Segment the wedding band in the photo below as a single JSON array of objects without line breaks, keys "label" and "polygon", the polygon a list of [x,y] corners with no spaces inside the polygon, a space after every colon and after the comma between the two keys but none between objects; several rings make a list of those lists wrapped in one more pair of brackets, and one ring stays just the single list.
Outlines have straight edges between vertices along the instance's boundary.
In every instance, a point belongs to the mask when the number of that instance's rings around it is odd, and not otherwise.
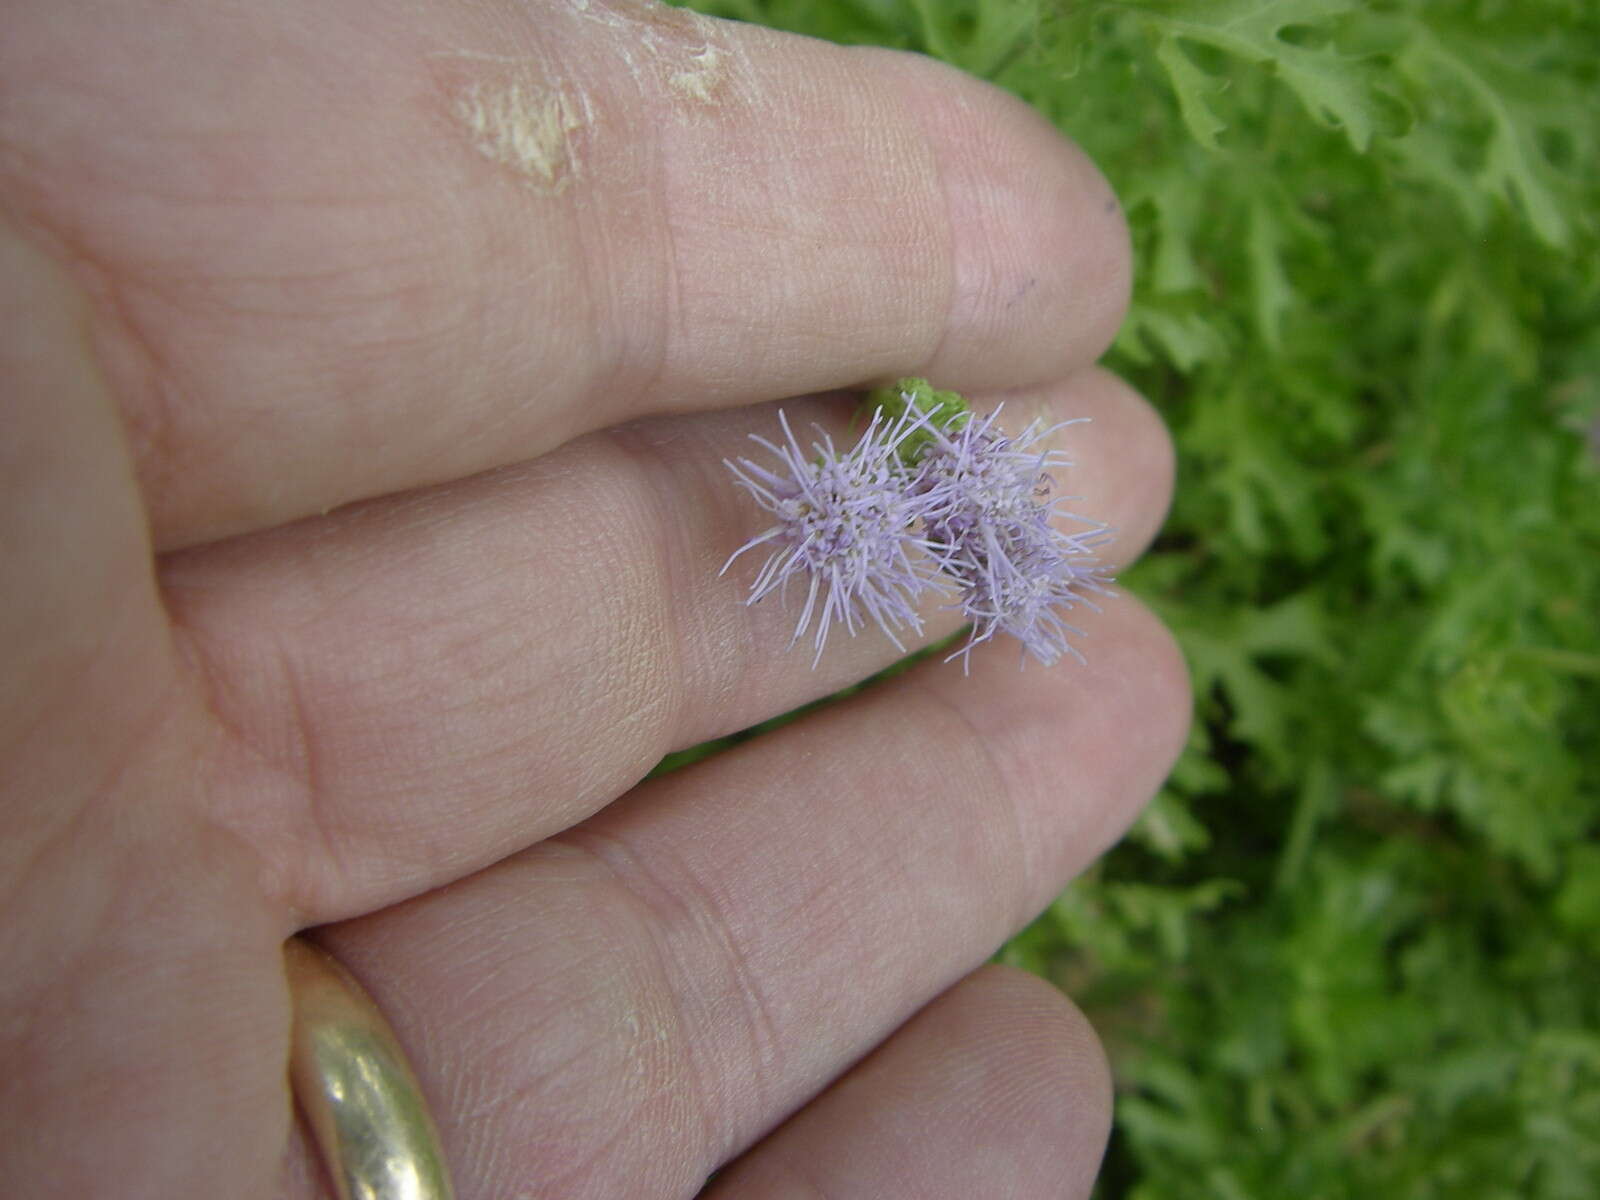
[{"label": "wedding band", "polygon": [[293,1009],[289,1073],[296,1099],[322,1155],[323,1163],[340,1200],[451,1200],[453,1192],[434,1123],[411,1067],[390,1026],[366,992],[334,958],[298,936],[285,943],[285,959]]}]

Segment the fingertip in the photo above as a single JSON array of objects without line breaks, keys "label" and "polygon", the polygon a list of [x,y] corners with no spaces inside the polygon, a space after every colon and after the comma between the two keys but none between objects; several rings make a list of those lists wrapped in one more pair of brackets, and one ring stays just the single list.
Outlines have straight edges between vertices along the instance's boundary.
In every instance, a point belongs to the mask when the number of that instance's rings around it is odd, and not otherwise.
[{"label": "fingertip", "polygon": [[1172,436],[1159,412],[1135,389],[1116,374],[1094,366],[1071,378],[1045,396],[1047,411],[1057,419],[1084,415],[1090,419],[1063,436],[1072,464],[1065,472],[1062,491],[1084,497],[1094,510],[1084,515],[1112,520],[1116,538],[1105,547],[1105,556],[1115,570],[1123,568],[1141,555],[1160,530],[1171,504],[1176,476],[1176,454]]},{"label": "fingertip", "polygon": [[951,304],[944,337],[924,369],[954,388],[1008,388],[1058,377],[1096,360],[1110,345],[1125,314],[1132,283],[1131,242],[1125,216],[1109,182],[1087,155],[1032,107],[998,87],[923,57],[903,52],[875,51],[886,77],[893,81],[934,155],[950,232]]},{"label": "fingertip", "polygon": [[971,678],[934,669],[917,671],[910,679],[959,712],[986,748],[1020,819],[1027,885],[1018,890],[1017,923],[1030,919],[1074,876],[1119,839],[1160,787],[1185,743],[1192,709],[1188,671],[1176,641],[1149,609],[1122,591],[1077,620],[1087,635],[1077,642],[1083,662],[1065,661],[1047,669],[1019,668],[1014,644],[980,646],[971,657]]},{"label": "fingertip", "polygon": [[1103,1044],[1089,1019],[1071,999],[1051,983],[1022,969],[991,963],[968,977],[961,987],[971,995],[973,1013],[982,1020],[1005,1029],[1006,1035],[996,1038],[995,1070],[1011,1082],[1003,1098],[1004,1106],[1029,1111],[1044,1128],[1058,1130],[1066,1156],[1074,1162],[1098,1162],[1109,1135],[1113,1105],[1113,1075]]},{"label": "fingertip", "polygon": [[992,965],[971,974],[927,1005],[880,1048],[720,1176],[709,1195],[721,1200],[760,1196],[903,1195],[943,1200],[982,1194],[1057,1200],[1088,1195],[1104,1152],[1111,1113],[1110,1074],[1097,1038],[1075,1005],[1048,984],[1022,972]]}]

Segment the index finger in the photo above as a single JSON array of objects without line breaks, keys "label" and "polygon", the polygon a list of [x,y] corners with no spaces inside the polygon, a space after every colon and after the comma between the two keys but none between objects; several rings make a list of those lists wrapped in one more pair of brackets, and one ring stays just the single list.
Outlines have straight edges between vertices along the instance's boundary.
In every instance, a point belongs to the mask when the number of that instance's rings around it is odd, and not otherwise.
[{"label": "index finger", "polygon": [[957,388],[1008,388],[1058,376],[1098,355],[1120,319],[1128,281],[1124,226],[1108,188],[1091,164],[1027,107],[988,86],[913,55],[843,48],[646,4],[376,5],[316,2],[293,6],[106,6],[26,6],[0,52],[0,77],[14,80],[0,126],[21,208],[98,299],[100,357],[126,412],[159,547],[194,543],[534,456],[585,431],[646,413],[729,406],[917,371]]}]

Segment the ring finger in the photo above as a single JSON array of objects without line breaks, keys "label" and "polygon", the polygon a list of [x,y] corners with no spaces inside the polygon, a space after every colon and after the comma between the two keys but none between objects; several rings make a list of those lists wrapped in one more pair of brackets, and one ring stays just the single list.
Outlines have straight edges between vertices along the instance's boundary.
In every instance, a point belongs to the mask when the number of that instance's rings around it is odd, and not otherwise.
[{"label": "ring finger", "polygon": [[531,1186],[548,1196],[692,1195],[710,1170],[736,1157],[982,960],[1112,841],[1158,785],[1183,739],[1188,709],[1182,665],[1166,633],[1131,600],[1101,617],[1087,668],[1018,673],[1009,654],[976,657],[970,678],[931,663],[692,769],[649,782],[583,824],[446,889],[320,934],[376,995],[416,1060],[466,1195],[505,1195]]}]

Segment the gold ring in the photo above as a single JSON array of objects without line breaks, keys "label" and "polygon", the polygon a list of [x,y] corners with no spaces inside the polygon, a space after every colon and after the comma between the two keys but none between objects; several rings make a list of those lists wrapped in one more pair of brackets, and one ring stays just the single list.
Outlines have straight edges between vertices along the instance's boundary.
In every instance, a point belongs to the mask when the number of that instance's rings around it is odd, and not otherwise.
[{"label": "gold ring", "polygon": [[370,997],[340,964],[326,952],[297,936],[285,943],[285,960],[293,1007],[290,1076],[296,1099],[319,1147],[325,1167],[340,1200],[450,1200],[454,1196],[436,1129],[414,1074],[392,1030]]}]

